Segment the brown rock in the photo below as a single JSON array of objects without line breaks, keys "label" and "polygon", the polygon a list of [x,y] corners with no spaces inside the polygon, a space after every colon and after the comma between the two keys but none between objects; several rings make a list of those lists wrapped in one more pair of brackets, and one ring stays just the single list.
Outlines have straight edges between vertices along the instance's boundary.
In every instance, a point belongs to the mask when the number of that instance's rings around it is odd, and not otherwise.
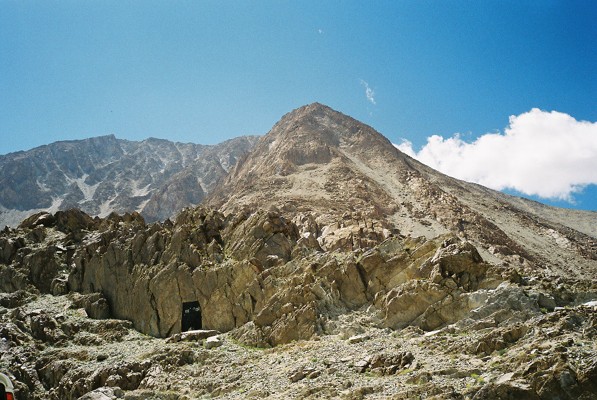
[{"label": "brown rock", "polygon": [[534,390],[529,385],[518,382],[508,382],[499,384],[489,383],[485,385],[473,396],[473,400],[539,400],[540,398]]}]

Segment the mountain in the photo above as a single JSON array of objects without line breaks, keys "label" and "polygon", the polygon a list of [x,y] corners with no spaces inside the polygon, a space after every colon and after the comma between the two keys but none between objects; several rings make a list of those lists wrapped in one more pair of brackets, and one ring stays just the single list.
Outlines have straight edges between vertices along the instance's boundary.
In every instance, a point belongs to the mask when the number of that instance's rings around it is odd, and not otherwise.
[{"label": "mountain", "polygon": [[201,397],[312,399],[326,398],[465,399],[594,399],[597,392],[597,213],[561,210],[503,194],[445,176],[404,155],[374,129],[316,102],[288,113],[252,147],[206,195],[201,206],[184,208],[175,218],[148,224],[138,212],[94,218],[76,209],[32,214],[16,227],[0,231],[0,368],[14,378],[18,399],[62,398],[66,399],[125,398],[184,399]]},{"label": "mountain", "polygon": [[[226,178],[207,199],[208,203],[226,212],[249,207],[275,207],[287,215],[303,212],[314,212],[323,224],[335,223],[349,225],[348,221],[369,220],[404,235],[433,237],[450,232],[480,244],[482,251],[519,255],[526,260],[544,264],[548,272],[595,277],[594,262],[597,258],[597,213],[553,208],[451,178],[428,167],[400,152],[387,139],[370,127],[318,102],[295,110],[284,116],[269,133],[260,139],[249,156],[235,166]],[[569,268],[570,263],[575,265],[574,269]]]},{"label": "mountain", "polygon": [[14,226],[27,216],[35,212],[65,210],[71,208],[79,208],[91,215],[104,217],[113,212],[121,213],[137,211],[150,221],[163,220],[174,215],[184,207],[200,203],[203,198],[239,159],[245,155],[256,141],[256,137],[240,137],[212,146],[178,143],[157,139],[149,139],[138,142],[117,139],[112,135],[82,140],[59,142],[26,151],[0,156],[0,226],[9,225]]}]

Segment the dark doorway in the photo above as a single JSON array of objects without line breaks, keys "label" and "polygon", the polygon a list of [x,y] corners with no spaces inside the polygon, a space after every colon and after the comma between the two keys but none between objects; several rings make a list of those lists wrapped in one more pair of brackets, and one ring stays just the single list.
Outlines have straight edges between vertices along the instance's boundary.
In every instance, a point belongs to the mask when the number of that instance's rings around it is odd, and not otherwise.
[{"label": "dark doorway", "polygon": [[185,332],[189,330],[193,330],[202,329],[202,323],[201,310],[200,305],[198,301],[192,302],[183,302],[182,313],[181,331]]}]

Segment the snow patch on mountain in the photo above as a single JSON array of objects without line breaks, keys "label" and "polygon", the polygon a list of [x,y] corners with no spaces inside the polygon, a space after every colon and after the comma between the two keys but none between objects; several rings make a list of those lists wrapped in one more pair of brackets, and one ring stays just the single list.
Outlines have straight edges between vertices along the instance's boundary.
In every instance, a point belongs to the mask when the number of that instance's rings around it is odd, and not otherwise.
[{"label": "snow patch on mountain", "polygon": [[111,198],[111,199],[104,201],[99,207],[99,211],[98,215],[99,217],[104,218],[108,216],[113,210],[113,202],[115,198]]},{"label": "snow patch on mountain", "polygon": [[152,199],[148,198],[140,203],[138,207],[137,207],[135,211],[139,213],[143,213],[142,212],[146,206],[150,201]]},{"label": "snow patch on mountain", "polygon": [[75,183],[79,189],[83,194],[84,198],[78,203],[82,204],[84,202],[93,200],[95,193],[97,189],[100,184],[99,182],[93,185],[86,184],[86,181],[90,174],[85,174],[79,178],[73,179],[65,176],[66,181],[70,184]]},{"label": "snow patch on mountain", "polygon": [[147,185],[141,188],[138,187],[138,182],[135,182],[131,194],[132,197],[144,197],[151,193],[151,184],[147,184]]},{"label": "snow patch on mountain", "polygon": [[7,183],[0,186],[0,227],[7,225],[14,226],[33,213],[43,211],[53,212],[76,207],[93,216],[106,216],[113,212],[121,213],[138,211],[150,222],[172,217],[184,207],[196,205],[237,162],[244,157],[257,141],[258,137],[240,137],[215,145],[202,145],[187,143],[176,143],[160,139],[149,139],[139,142],[118,139],[112,135],[81,140],[58,142],[27,151],[0,156],[0,182]]},{"label": "snow patch on mountain", "polygon": [[46,192],[51,192],[51,189],[42,181],[38,178],[36,181],[37,185],[40,189],[41,191]]}]

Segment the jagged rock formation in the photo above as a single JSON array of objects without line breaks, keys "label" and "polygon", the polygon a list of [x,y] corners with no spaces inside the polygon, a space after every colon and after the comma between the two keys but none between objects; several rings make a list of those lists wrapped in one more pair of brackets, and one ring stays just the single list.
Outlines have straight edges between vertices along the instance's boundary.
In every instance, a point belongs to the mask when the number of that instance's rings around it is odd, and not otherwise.
[{"label": "jagged rock formation", "polygon": [[64,210],[78,208],[91,215],[106,216],[110,213],[139,212],[149,221],[163,220],[174,215],[185,207],[199,204],[231,167],[249,151],[256,140],[253,136],[240,137],[212,146],[178,143],[157,139],[149,139],[139,142],[117,139],[112,135],[82,140],[59,142],[26,151],[0,156],[0,227],[15,226],[27,216],[35,212]]},{"label": "jagged rock formation", "polygon": [[[372,393],[379,397],[496,398],[593,398],[597,353],[594,343],[597,293],[596,214],[548,209],[441,175],[402,154],[373,129],[318,103],[288,113],[208,197],[208,206],[184,209],[175,219],[149,225],[138,212],[93,219],[78,210],[36,214],[0,234],[0,300],[0,332],[10,349],[0,360],[20,382],[21,393],[36,399],[50,393],[52,398],[75,398],[102,386],[118,386],[134,398],[147,389],[168,399],[168,388],[185,392],[185,382],[193,375],[195,391],[186,391],[186,398],[203,395],[245,397],[242,388],[257,390],[240,377],[227,382],[225,374],[236,374],[244,361],[231,355],[232,367],[207,363],[207,349],[197,350],[187,341],[152,339],[124,365],[102,364],[107,358],[119,356],[81,356],[77,362],[57,362],[51,348],[26,351],[35,343],[64,348],[55,351],[67,360],[69,343],[114,346],[126,336],[139,343],[131,328],[158,338],[177,337],[190,314],[194,315],[193,327],[223,332],[226,339],[211,339],[211,352],[242,348],[230,340],[251,346],[275,348],[257,361],[263,365],[283,362],[283,370],[270,373],[285,376],[294,386],[284,389],[265,373],[248,377],[267,386],[253,395],[261,398],[280,392],[279,398],[362,397]],[[275,349],[295,349],[295,341],[310,340],[300,346],[339,360],[317,362],[283,358]],[[79,312],[79,317],[30,308],[29,302],[58,302]],[[400,386],[367,384],[364,373],[392,376]],[[219,377],[213,384],[193,367],[200,364]],[[358,383],[353,389],[334,378],[338,370]],[[327,382],[311,392],[303,381]],[[78,322],[82,314],[102,320]]]}]

